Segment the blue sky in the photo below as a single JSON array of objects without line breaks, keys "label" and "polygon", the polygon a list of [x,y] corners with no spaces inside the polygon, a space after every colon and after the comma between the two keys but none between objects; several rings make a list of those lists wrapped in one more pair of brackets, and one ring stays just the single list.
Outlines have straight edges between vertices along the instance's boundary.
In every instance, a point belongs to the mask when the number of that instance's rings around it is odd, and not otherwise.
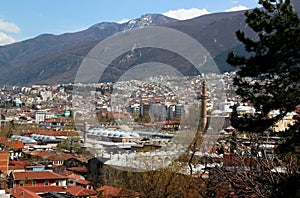
[{"label": "blue sky", "polygon": [[59,34],[67,32],[73,32],[85,29],[92,25],[102,22],[118,22],[127,20],[137,18],[144,14],[151,13],[158,13],[167,15],[174,18],[183,19],[191,18],[200,15],[210,13],[258,7],[257,0],[125,0],[48,0],[8,0],[1,2],[0,13],[0,45],[3,45],[35,37],[44,33]]}]

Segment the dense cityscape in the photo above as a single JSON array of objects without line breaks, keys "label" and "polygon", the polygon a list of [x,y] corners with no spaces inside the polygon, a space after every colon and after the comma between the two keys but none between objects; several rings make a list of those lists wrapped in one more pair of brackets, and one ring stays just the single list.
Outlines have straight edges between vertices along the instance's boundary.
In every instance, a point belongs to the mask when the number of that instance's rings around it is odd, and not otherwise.
[{"label": "dense cityscape", "polygon": [[[300,32],[299,3],[292,0],[262,0],[257,2],[263,7],[246,11],[242,5],[236,10],[227,10],[223,13],[206,13],[202,16],[181,20],[158,14],[146,14],[139,18],[118,23],[110,22],[99,23],[79,32],[56,35],[46,34],[28,40],[0,46],[0,197],[7,198],[122,198],[128,197],[141,198],[145,197],[168,198],[221,198],[300,197],[300,81],[299,53],[300,49]],[[18,32],[17,26],[0,18],[0,30]],[[0,45],[2,36],[12,39],[0,31]]]},{"label": "dense cityscape", "polygon": [[[230,117],[235,103],[240,102],[236,110],[239,115],[254,114],[256,110],[247,104],[240,101],[233,91],[232,78],[235,73],[209,74],[195,77],[183,78],[167,76],[158,76],[151,78],[144,82],[136,80],[113,83],[88,84],[44,85],[33,85],[29,87],[6,86],[1,89],[1,154],[2,188],[9,189],[7,193],[17,197],[22,194],[39,193],[44,197],[48,197],[49,192],[67,194],[74,197],[80,196],[89,197],[96,196],[99,191],[118,189],[110,182],[106,183],[107,178],[100,181],[100,176],[108,167],[122,171],[134,170],[134,172],[159,170],[168,166],[181,155],[185,155],[192,140],[172,142],[172,138],[179,137],[177,133],[183,132],[188,129],[192,136],[197,136],[194,130],[202,127],[203,117],[201,110],[205,104],[206,122],[202,136],[204,141],[198,150],[194,151],[195,159],[210,158],[210,163],[196,163],[192,169],[181,161],[179,173],[186,175],[190,174],[195,177],[207,178],[211,174],[209,170],[215,167],[234,168],[234,158],[242,157],[246,159],[254,143],[259,148],[258,155],[267,159],[274,159],[274,149],[283,139],[274,133],[285,130],[299,118],[297,110],[289,113],[266,134],[260,137],[260,141],[254,140],[250,135],[238,133],[230,124]],[[183,122],[196,116],[199,126],[191,126],[192,122]],[[271,169],[277,172],[284,172],[284,167],[274,165]],[[74,87],[80,87],[86,97],[80,96]],[[140,193],[126,190],[122,193],[133,193],[137,198]],[[117,101],[120,94],[125,101]],[[278,112],[272,111],[270,117],[275,116]],[[233,137],[239,144],[233,143]],[[95,169],[95,166],[104,168]],[[202,98],[205,93],[207,98]]]}]

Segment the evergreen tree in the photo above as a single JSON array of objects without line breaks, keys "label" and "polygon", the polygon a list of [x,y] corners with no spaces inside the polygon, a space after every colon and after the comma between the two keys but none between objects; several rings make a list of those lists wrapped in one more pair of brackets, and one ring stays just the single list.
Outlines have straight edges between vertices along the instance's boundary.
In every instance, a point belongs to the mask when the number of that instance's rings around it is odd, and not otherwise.
[{"label": "evergreen tree", "polygon": [[[244,44],[245,48],[249,55],[245,56],[238,55],[233,52],[229,53],[227,60],[228,63],[234,66],[239,66],[238,70],[234,79],[234,84],[237,88],[236,92],[243,100],[243,102],[250,102],[255,108],[257,113],[252,116],[245,117],[235,121],[242,129],[242,131],[257,132],[262,132],[266,130],[271,126],[284,117],[287,113],[295,110],[296,106],[300,104],[300,69],[299,65],[300,61],[300,21],[290,0],[260,0],[259,3],[264,7],[258,10],[258,8],[246,13],[246,22],[253,31],[257,33],[257,38],[248,38],[242,31],[236,31],[237,38]],[[279,110],[280,114],[271,118],[268,114],[273,110]]]},{"label": "evergreen tree", "polygon": [[[251,29],[258,35],[254,38],[247,37],[244,32],[239,31],[236,33],[238,40],[242,42],[249,55],[243,56],[230,52],[226,61],[231,65],[239,67],[234,80],[234,84],[237,89],[236,93],[242,98],[243,102],[247,102],[254,106],[257,113],[250,115],[239,116],[235,110],[231,117],[232,125],[240,131],[247,132],[260,133],[264,132],[273,126],[289,112],[293,112],[300,103],[300,21],[290,0],[259,0],[259,3],[264,7],[255,9],[246,13],[246,22]],[[286,135],[285,142],[277,148],[278,156],[284,163],[287,169],[285,174],[272,174],[267,168],[265,174],[259,176],[260,179],[255,180],[257,186],[260,186],[263,193],[257,196],[268,197],[300,197],[299,152],[299,120],[285,132],[281,134]],[[271,110],[279,110],[279,114],[274,117],[269,117]]]}]

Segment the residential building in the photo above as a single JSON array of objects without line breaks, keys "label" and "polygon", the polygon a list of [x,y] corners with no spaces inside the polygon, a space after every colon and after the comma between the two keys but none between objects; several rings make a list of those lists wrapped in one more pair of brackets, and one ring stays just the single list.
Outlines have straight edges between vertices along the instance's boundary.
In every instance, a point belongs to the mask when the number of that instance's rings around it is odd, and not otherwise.
[{"label": "residential building", "polygon": [[44,122],[46,119],[50,119],[55,117],[54,113],[43,110],[38,110],[34,112],[34,115],[36,123]]},{"label": "residential building", "polygon": [[67,182],[66,183],[67,177],[64,176],[53,172],[47,171],[29,171],[27,172],[16,172],[11,174],[10,176],[14,182],[15,185],[20,187],[27,186],[66,186]]}]

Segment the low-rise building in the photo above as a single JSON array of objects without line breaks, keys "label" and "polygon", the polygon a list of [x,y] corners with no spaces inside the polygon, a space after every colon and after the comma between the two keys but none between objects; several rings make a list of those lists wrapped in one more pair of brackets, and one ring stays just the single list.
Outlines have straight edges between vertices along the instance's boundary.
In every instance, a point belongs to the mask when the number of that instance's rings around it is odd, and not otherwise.
[{"label": "low-rise building", "polygon": [[64,176],[53,172],[47,171],[30,171],[26,172],[16,172],[11,174],[10,177],[12,177],[12,180],[16,186],[22,187],[25,186],[66,186],[67,182],[66,184],[67,177]]}]

